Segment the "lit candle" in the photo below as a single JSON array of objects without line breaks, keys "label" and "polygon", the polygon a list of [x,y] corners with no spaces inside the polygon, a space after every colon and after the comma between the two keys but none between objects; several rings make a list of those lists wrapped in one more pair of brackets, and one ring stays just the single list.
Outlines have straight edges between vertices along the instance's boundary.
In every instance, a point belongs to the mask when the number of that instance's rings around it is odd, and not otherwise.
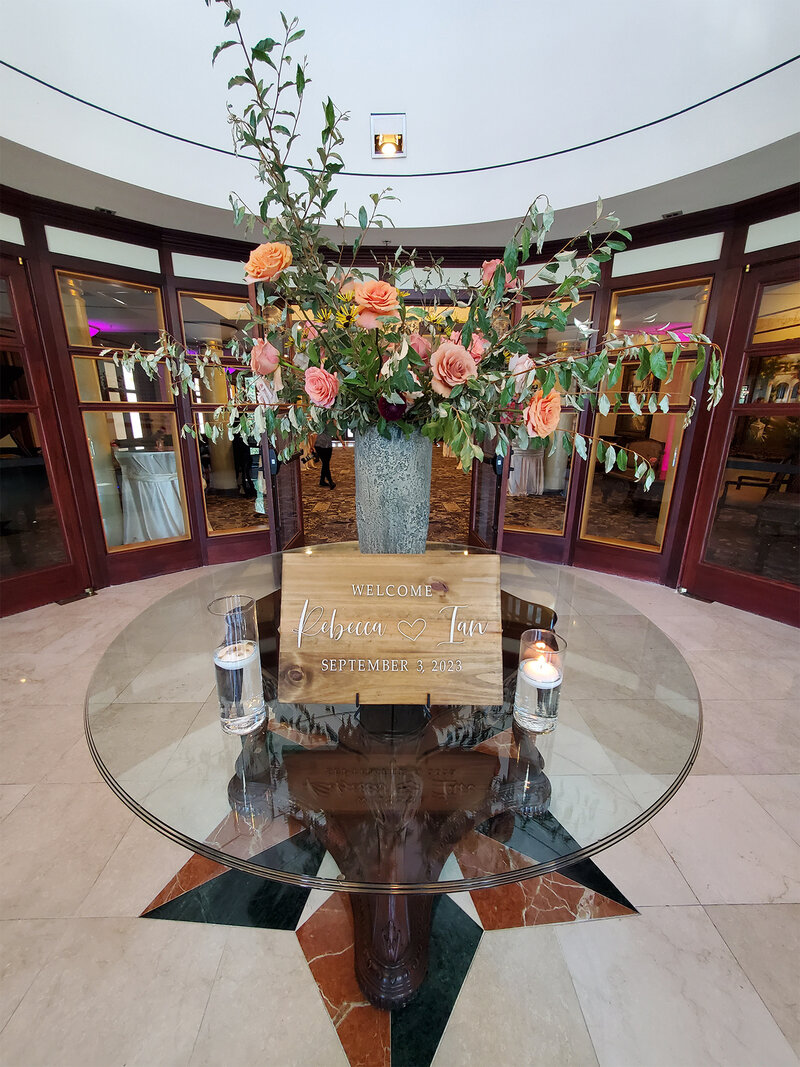
[{"label": "lit candle", "polygon": [[520,670],[526,680],[534,684],[538,689],[552,689],[561,683],[562,673],[555,664],[549,661],[542,655],[531,659],[524,660],[520,665]]}]

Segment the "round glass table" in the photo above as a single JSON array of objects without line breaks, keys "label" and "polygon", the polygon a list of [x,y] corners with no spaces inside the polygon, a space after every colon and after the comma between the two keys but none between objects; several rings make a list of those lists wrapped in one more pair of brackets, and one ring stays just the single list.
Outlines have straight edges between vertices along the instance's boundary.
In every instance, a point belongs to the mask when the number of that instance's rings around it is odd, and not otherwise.
[{"label": "round glass table", "polygon": [[[701,732],[700,701],[692,673],[674,644],[646,617],[575,570],[510,556],[500,556],[504,702],[497,706],[286,704],[277,699],[282,554],[245,562],[214,567],[143,611],[108,647],[93,677],[86,699],[86,732],[92,754],[109,787],[144,821],[194,852],[225,865],[286,883],[347,893],[354,915],[356,973],[364,993],[381,1008],[405,1005],[425,976],[432,895],[500,886],[557,870],[610,846],[650,819],[685,780],[698,750]],[[206,609],[211,600],[230,593],[245,593],[257,601],[262,674],[269,713],[264,725],[241,737],[221,730],[212,655],[216,622]],[[529,627],[550,625],[569,643],[556,730],[544,735],[521,730],[512,719],[520,634]],[[300,554],[325,554],[333,567],[359,553],[355,544],[331,544],[296,550]],[[464,554],[464,547],[430,545],[427,555]]]}]

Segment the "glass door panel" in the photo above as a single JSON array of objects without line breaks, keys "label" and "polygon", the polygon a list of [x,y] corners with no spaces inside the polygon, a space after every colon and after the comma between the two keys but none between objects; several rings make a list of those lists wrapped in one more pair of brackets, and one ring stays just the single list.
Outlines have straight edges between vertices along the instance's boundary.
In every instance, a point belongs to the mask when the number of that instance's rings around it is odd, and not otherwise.
[{"label": "glass door panel", "polygon": [[189,530],[175,416],[169,411],[105,410],[84,412],[84,423],[107,548],[111,553],[132,546],[187,539]]},{"label": "glass door panel", "polygon": [[0,496],[0,577],[5,578],[66,563],[68,557],[42,449],[42,443],[34,414],[19,412],[1,412],[0,417],[0,482],[2,489]]},{"label": "glass door panel", "polygon": [[57,280],[69,346],[74,347],[113,348],[117,349],[128,348],[135,344],[148,351],[152,351],[157,347],[159,334],[164,325],[160,294],[157,289],[123,281],[68,272],[57,271]]},{"label": "glass door panel", "polygon": [[789,281],[782,283],[764,286],[761,296],[751,342],[753,344],[772,344],[794,339],[800,335],[800,281]]},{"label": "glass door panel", "polygon": [[705,556],[707,562],[794,585],[800,585],[800,418],[748,415],[737,417],[722,476],[717,504]]},{"label": "glass door panel", "polygon": [[73,367],[80,401],[86,403],[128,403],[135,404],[170,403],[172,399],[168,371],[161,363],[157,369],[157,377],[150,379],[144,369],[138,364],[129,370],[120,365],[115,365],[112,359],[102,359],[76,355],[73,359]]},{"label": "glass door panel", "polygon": [[[590,462],[580,535],[583,539],[651,551],[660,551],[663,544],[683,434],[684,413],[679,412],[659,413],[654,415],[612,414],[595,417],[595,438]],[[627,469],[623,471],[614,466],[607,473],[604,462],[597,459],[597,441],[601,439],[629,449]],[[635,467],[641,459],[648,460],[657,477],[646,493],[643,483],[634,481]],[[638,436],[630,436],[634,425]]]},{"label": "glass door panel", "polygon": [[225,431],[215,442],[205,435],[205,426],[213,423],[213,413],[200,411],[195,413],[195,422],[207,532],[210,536],[268,529],[265,498],[265,485],[261,463],[261,450],[256,446],[246,444],[239,436],[230,441]]},{"label": "glass door panel", "polygon": [[562,414],[559,426],[547,448],[527,451],[513,450],[511,457],[507,488],[504,527],[508,530],[563,535],[564,531],[567,500],[572,468],[571,436],[569,453],[563,447],[564,430],[573,433],[578,425],[575,411],[567,411]]}]

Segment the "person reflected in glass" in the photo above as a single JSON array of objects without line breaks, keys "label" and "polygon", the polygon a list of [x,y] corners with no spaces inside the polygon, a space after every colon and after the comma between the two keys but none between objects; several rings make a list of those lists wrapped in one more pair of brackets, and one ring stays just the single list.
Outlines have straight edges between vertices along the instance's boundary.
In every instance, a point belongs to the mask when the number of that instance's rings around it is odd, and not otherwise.
[{"label": "person reflected in glass", "polygon": [[333,440],[326,425],[323,431],[317,435],[315,445],[315,452],[321,463],[320,480],[319,485],[322,487],[326,486],[332,490],[335,489],[336,485],[332,478],[330,466],[333,444]]}]

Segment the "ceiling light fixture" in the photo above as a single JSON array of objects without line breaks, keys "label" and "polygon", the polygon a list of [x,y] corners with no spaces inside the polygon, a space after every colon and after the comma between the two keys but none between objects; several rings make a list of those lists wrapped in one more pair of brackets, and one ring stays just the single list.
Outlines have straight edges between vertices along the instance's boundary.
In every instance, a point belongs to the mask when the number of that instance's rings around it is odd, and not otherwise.
[{"label": "ceiling light fixture", "polygon": [[372,158],[380,159],[406,157],[406,116],[402,113],[373,113],[370,117],[371,149]]},{"label": "ceiling light fixture", "polygon": [[403,151],[403,138],[402,134],[375,134],[375,151],[385,156],[393,156]]}]

